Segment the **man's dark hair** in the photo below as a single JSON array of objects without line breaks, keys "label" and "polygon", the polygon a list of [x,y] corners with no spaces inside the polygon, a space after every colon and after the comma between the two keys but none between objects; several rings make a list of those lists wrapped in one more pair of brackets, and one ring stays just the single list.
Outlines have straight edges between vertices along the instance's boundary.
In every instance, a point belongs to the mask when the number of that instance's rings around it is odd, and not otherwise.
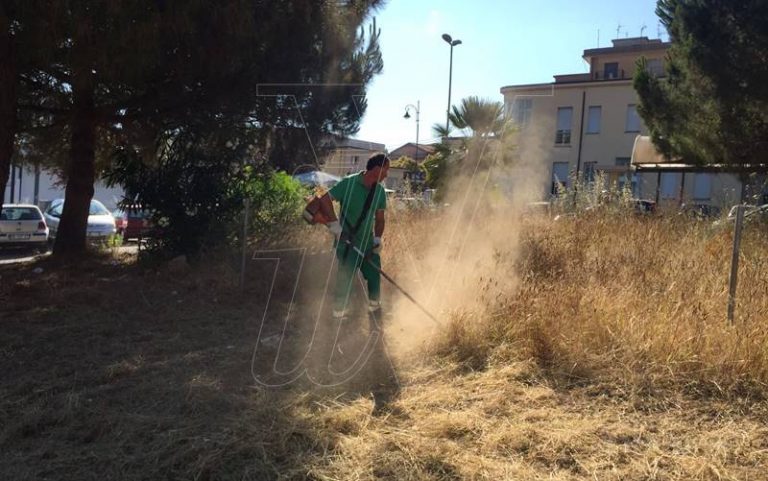
[{"label": "man's dark hair", "polygon": [[371,156],[368,160],[366,166],[366,170],[371,170],[374,168],[383,166],[391,161],[386,154],[382,153],[376,153]]}]

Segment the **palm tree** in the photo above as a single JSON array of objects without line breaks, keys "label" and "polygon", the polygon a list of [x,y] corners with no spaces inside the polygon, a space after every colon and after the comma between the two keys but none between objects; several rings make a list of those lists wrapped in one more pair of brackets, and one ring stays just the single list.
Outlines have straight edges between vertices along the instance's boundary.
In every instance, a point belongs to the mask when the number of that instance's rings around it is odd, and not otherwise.
[{"label": "palm tree", "polygon": [[[428,179],[432,187],[444,186],[446,178],[462,172],[470,175],[479,168],[486,169],[498,163],[506,163],[512,160],[514,136],[510,134],[514,131],[513,124],[505,119],[503,103],[471,96],[461,100],[459,106],[453,106],[449,116],[449,129],[442,124],[434,124],[433,133],[442,139],[442,143],[435,145],[436,149],[429,162],[425,162]],[[448,142],[452,128],[460,130],[464,134],[460,140]]]},{"label": "palm tree", "polygon": [[473,137],[483,137],[500,135],[504,127],[505,121],[503,113],[503,103],[480,98],[476,96],[471,96],[461,100],[460,106],[453,106],[449,116],[450,124],[459,130],[470,131]]}]

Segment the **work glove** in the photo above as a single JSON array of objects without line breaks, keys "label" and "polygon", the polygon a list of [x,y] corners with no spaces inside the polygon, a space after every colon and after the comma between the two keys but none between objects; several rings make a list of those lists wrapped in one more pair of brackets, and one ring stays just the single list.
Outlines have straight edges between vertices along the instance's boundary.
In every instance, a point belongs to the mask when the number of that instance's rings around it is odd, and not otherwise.
[{"label": "work glove", "polygon": [[382,241],[381,237],[374,237],[373,242],[372,253],[378,255],[381,253],[382,243]]},{"label": "work glove", "polygon": [[333,221],[326,224],[326,225],[328,229],[334,236],[337,241],[338,241],[342,233],[342,229],[341,225],[339,221]]}]

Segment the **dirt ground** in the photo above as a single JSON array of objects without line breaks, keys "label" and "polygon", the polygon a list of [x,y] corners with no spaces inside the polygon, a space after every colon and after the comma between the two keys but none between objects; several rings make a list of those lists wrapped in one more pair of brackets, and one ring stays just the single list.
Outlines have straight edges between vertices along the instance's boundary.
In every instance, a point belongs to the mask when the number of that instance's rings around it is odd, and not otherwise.
[{"label": "dirt ground", "polygon": [[[507,479],[725,479],[768,480],[768,409],[764,401],[702,398],[671,392],[626,392],[618,386],[596,382],[561,387],[532,362],[496,363],[478,372],[427,355],[391,356],[387,320],[382,331],[361,312],[342,331],[342,353],[336,356],[336,329],[321,323],[282,324],[293,291],[290,277],[273,276],[273,270],[254,262],[244,291],[238,290],[236,270],[224,264],[199,270],[182,266],[148,269],[105,258],[70,267],[55,266],[48,260],[0,268],[0,469],[2,480],[151,480],[170,479],[225,480],[310,479],[319,480],[385,479],[398,480]],[[313,312],[323,314],[323,307],[313,305]]]}]

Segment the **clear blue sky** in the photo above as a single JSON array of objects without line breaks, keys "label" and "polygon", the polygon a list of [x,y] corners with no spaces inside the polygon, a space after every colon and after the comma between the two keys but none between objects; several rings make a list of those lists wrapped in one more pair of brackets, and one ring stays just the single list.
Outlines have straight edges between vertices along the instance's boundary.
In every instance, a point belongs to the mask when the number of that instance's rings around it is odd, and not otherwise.
[{"label": "clear blue sky", "polygon": [[657,38],[658,28],[662,28],[662,38],[668,38],[654,14],[656,0],[527,0],[391,0],[375,14],[380,31],[385,70],[371,84],[368,91],[368,108],[356,138],[383,143],[391,150],[407,142],[415,141],[415,116],[408,120],[403,118],[405,104],[421,102],[420,143],[434,142],[431,126],[436,122],[444,123],[448,91],[449,47],[440,37],[445,32],[464,42],[454,48],[452,103],[456,104],[463,97],[474,95],[501,101],[500,88],[505,85],[550,82],[555,74],[586,72],[588,68],[581,57],[583,50],[597,47],[599,29],[601,47],[609,46],[620,23],[620,37],[640,35],[641,26],[646,25],[644,36]]}]

